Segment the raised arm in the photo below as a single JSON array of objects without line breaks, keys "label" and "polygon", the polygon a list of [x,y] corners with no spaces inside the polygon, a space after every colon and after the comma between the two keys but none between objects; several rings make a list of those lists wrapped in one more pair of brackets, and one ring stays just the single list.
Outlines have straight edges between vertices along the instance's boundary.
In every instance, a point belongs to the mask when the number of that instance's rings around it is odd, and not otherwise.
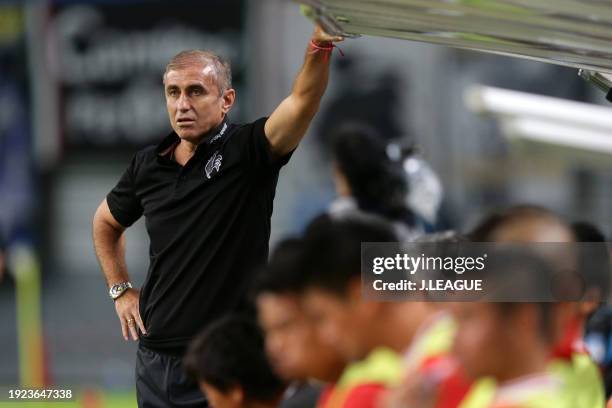
[{"label": "raised arm", "polygon": [[331,58],[331,50],[324,50],[331,47],[335,41],[342,41],[342,37],[334,37],[327,34],[317,25],[312,36],[311,42],[308,46],[304,63],[294,83],[291,94],[285,98],[270,116],[265,125],[265,134],[271,146],[272,152],[277,156],[281,156],[295,149],[305,134],[310,123],[319,108],[320,101],[326,89],[329,75],[329,62]]},{"label": "raised arm", "polygon": [[[105,199],[99,206],[93,218],[93,239],[95,251],[109,288],[116,284],[130,281],[125,260],[125,239],[124,234],[125,228],[116,221],[111,212]],[[134,341],[138,340],[136,325],[140,328],[142,333],[146,333],[139,311],[139,292],[135,289],[129,289],[115,301],[116,312],[120,320],[123,337],[128,340],[130,333]]]}]

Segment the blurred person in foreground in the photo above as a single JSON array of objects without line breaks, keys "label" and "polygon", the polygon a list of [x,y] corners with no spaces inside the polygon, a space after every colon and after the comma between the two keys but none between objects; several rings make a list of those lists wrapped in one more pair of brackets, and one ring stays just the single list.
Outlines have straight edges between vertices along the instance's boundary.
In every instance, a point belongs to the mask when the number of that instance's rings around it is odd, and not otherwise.
[{"label": "blurred person in foreground", "polygon": [[[560,379],[548,371],[549,358],[556,336],[554,302],[498,302],[484,299],[478,302],[460,302],[454,306],[454,315],[458,326],[452,350],[470,379],[490,378],[496,383],[496,389],[485,406],[498,408],[507,407],[523,408],[570,407],[569,401],[563,399],[563,389],[564,385]],[[509,254],[504,260],[499,253],[494,261],[499,264],[495,265],[489,260],[487,268],[495,268],[496,277],[488,277],[505,290],[517,291],[525,296],[532,288],[541,287],[542,281],[549,282],[553,274],[549,264],[539,257],[521,254]]]},{"label": "blurred person in foreground", "polygon": [[258,276],[254,290],[259,323],[264,332],[267,355],[276,373],[289,384],[280,404],[281,408],[315,407],[322,389],[322,384],[335,383],[339,378],[345,366],[345,362],[335,350],[321,341],[313,325],[306,315],[299,297],[299,290],[304,277],[299,267],[299,257],[302,246],[301,239],[291,238],[280,242],[275,248],[268,264]]},{"label": "blurred person in foreground", "polygon": [[[584,348],[580,346],[582,333],[576,330],[576,321],[580,319],[580,302],[562,301],[541,306],[537,304],[542,313],[543,307],[549,306],[548,321],[552,343],[548,351],[546,369],[547,374],[559,384],[557,391],[566,406],[580,408],[598,408],[605,404],[601,377],[596,366]],[[471,238],[477,242],[534,243],[557,243],[566,245],[559,246],[548,260],[556,268],[571,268],[580,267],[580,254],[568,249],[568,244],[576,243],[576,237],[571,227],[551,211],[535,206],[516,206],[502,212],[491,215],[481,222],[471,233]],[[462,407],[473,407],[484,406],[481,401],[486,401],[488,396],[494,398],[505,391],[504,384],[495,385],[486,379],[477,381]],[[552,390],[546,391],[546,385],[526,382],[524,390],[519,387],[511,388],[512,393],[507,395],[523,396],[540,393],[551,396]],[[516,406],[539,406],[537,401],[530,405],[528,400],[525,404]],[[509,331],[508,336],[514,335]],[[543,395],[540,401],[545,400]],[[562,251],[571,253],[558,253]]]},{"label": "blurred person in foreground", "polygon": [[402,371],[402,354],[406,352],[422,322],[425,309],[421,302],[397,302],[369,301],[362,300],[361,275],[361,242],[397,242],[398,238],[392,225],[381,218],[360,212],[355,212],[338,218],[328,215],[317,217],[307,228],[303,237],[303,250],[300,263],[304,279],[302,291],[302,298],[306,312],[313,321],[321,339],[343,356],[347,366],[342,375],[321,397],[318,407],[375,407],[380,403],[385,391],[399,382]]},{"label": "blurred person in foreground", "polygon": [[[451,311],[452,302],[439,297],[432,297],[426,293],[421,295],[423,300],[412,302],[418,306],[418,313],[412,318],[418,325],[416,332],[403,357],[402,376],[400,384],[390,390],[384,398],[384,406],[388,408],[397,408],[407,406],[416,406],[442,408],[456,408],[470,390],[472,382],[459,362],[451,352],[457,327],[456,321]],[[414,243],[427,245],[422,248],[444,257],[450,255],[449,251],[456,251],[463,242],[468,242],[466,237],[453,231],[448,231],[440,233],[430,234],[419,237]],[[449,276],[441,276],[443,280]]]},{"label": "blurred person in foreground", "polygon": [[[212,52],[192,50],[179,53],[167,65],[163,80],[167,108],[173,132],[158,144],[139,151],[117,184],[96,211],[93,222],[94,247],[117,311],[123,337],[139,341],[136,369],[136,387],[139,406],[166,406],[181,402],[184,406],[205,407],[207,403],[195,383],[188,382],[175,370],[188,343],[203,327],[224,314],[245,309],[246,293],[252,281],[252,268],[267,260],[273,200],[279,172],[298,145],[317,111],[328,82],[330,55],[338,38],[329,36],[317,25],[307,49],[303,66],[296,79],[290,95],[269,116],[244,125],[229,124],[228,114],[237,96],[231,85],[231,71],[228,64]],[[124,230],[144,215],[150,242],[150,267],[141,291],[133,287],[125,263]]]},{"label": "blurred person in foreground", "polygon": [[285,390],[285,384],[273,372],[265,353],[263,336],[256,323],[246,318],[230,316],[213,323],[192,341],[189,347],[184,360],[186,371],[199,385],[203,393],[207,396],[210,406],[214,408],[276,408]]},{"label": "blurred person in foreground", "polygon": [[[612,312],[610,306],[601,301],[599,303],[591,302],[587,304],[583,305],[583,314],[587,316],[585,344],[587,348],[604,373],[612,374],[609,369],[612,362],[612,344],[610,340],[612,329],[611,325],[612,321]],[[572,223],[572,227],[578,241],[588,243],[600,243],[609,252],[610,248],[606,238],[600,229],[591,223],[583,222]],[[612,392],[612,376],[606,379],[606,395],[609,397]],[[601,290],[609,286],[603,283],[596,290]],[[592,301],[597,301],[600,296],[596,296]],[[605,301],[605,296],[602,291],[602,297]],[[608,262],[606,267],[610,268],[610,263]]]},{"label": "blurred person in foreground", "polygon": [[334,215],[340,216],[347,212],[351,213],[357,210],[377,215],[391,222],[400,238],[404,240],[412,239],[424,232],[424,221],[418,217],[407,205],[407,197],[409,185],[401,167],[401,162],[392,160],[387,151],[387,144],[377,132],[370,126],[358,123],[345,123],[332,132],[332,139],[334,171],[334,180],[338,198],[330,205],[329,212]]},{"label": "blurred person in foreground", "polygon": [[[458,333],[453,335],[454,350],[449,349],[439,357],[445,364],[436,368],[439,378],[414,372],[395,393],[394,405],[432,407],[486,408],[508,402],[512,407],[557,406],[559,397],[571,407],[595,408],[603,405],[601,382],[593,363],[585,352],[575,349],[568,355],[561,357],[556,354],[557,350],[564,349],[565,340],[572,327],[572,302],[547,303],[488,303],[465,302],[451,307],[458,318]],[[536,206],[515,206],[487,217],[467,236],[474,242],[543,243],[573,243],[575,238],[570,227],[552,212]],[[532,289],[533,275],[517,276],[520,268],[501,275],[509,278],[508,286],[520,285],[521,293]],[[574,262],[573,257],[558,253],[552,262]],[[532,371],[537,381],[530,381],[530,376],[518,375],[519,371]]]},{"label": "blurred person in foreground", "polygon": [[[606,397],[610,398],[612,391],[612,308],[606,302],[609,296],[611,269],[611,256],[609,243],[599,228],[592,224],[585,222],[574,222],[572,227],[576,240],[582,244],[581,261],[584,272],[585,282],[585,296],[581,301],[574,304],[575,313],[571,331],[567,335],[564,347],[558,351],[571,350],[580,350],[584,353],[588,352],[599,367],[603,375],[604,380]],[[575,363],[580,365],[580,360]]]}]

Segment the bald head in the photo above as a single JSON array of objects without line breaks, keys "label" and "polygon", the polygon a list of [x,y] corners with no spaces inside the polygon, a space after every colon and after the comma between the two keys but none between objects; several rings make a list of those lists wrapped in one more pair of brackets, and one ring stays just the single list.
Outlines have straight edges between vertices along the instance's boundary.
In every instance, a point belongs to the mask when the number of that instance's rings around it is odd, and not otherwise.
[{"label": "bald head", "polygon": [[573,243],[575,239],[571,227],[554,213],[541,207],[523,205],[513,207],[488,217],[477,226],[470,235],[473,241],[488,242],[514,242],[551,243],[555,242],[562,243]]},{"label": "bald head", "polygon": [[197,66],[201,66],[204,73],[213,75],[216,81],[220,96],[226,90],[232,88],[231,72],[231,68],[229,63],[216,54],[209,51],[195,50],[187,50],[179,53],[172,58],[167,65],[164,75],[164,83],[167,75],[171,71],[179,71]]}]

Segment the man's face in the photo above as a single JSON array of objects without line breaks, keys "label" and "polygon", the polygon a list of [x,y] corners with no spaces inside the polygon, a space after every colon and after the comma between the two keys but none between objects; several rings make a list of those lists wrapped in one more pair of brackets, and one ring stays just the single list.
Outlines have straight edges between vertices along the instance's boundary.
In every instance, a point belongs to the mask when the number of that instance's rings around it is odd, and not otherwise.
[{"label": "man's face", "polygon": [[221,94],[217,81],[217,75],[212,65],[205,65],[201,63],[195,63],[176,70],[172,70],[166,73],[164,80],[166,103],[172,128],[180,138],[194,143],[198,142],[202,136],[220,123],[233,104],[235,93],[230,89]]},{"label": "man's face", "polygon": [[272,365],[279,376],[288,381],[313,378],[325,381],[335,381],[342,370],[344,365],[341,358],[336,352],[321,341],[313,325],[305,314],[297,296],[289,294],[261,294],[257,300],[259,322],[265,333],[266,343],[266,350]]},{"label": "man's face", "polygon": [[304,358],[307,347],[305,343],[308,331],[303,314],[296,298],[290,295],[262,294],[257,298],[257,305],[259,321],[265,333],[266,350],[272,365],[279,376],[286,380],[302,379],[306,377],[304,370]]},{"label": "man's face", "polygon": [[363,317],[361,305],[348,297],[344,297],[316,288],[310,288],[304,295],[304,303],[306,312],[313,323],[321,340],[332,348],[343,357],[346,362],[359,360],[365,357],[369,351],[366,340],[368,322]]}]

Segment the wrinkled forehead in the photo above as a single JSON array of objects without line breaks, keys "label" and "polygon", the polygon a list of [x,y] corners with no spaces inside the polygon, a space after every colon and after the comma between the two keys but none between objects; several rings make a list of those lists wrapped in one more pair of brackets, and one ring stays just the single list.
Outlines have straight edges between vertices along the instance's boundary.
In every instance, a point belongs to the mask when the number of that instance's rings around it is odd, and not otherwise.
[{"label": "wrinkled forehead", "polygon": [[201,60],[197,60],[190,63],[184,63],[174,67],[167,71],[164,76],[164,83],[166,86],[171,85],[179,85],[185,83],[198,82],[207,85],[214,85],[217,79],[217,73],[213,64]]}]

